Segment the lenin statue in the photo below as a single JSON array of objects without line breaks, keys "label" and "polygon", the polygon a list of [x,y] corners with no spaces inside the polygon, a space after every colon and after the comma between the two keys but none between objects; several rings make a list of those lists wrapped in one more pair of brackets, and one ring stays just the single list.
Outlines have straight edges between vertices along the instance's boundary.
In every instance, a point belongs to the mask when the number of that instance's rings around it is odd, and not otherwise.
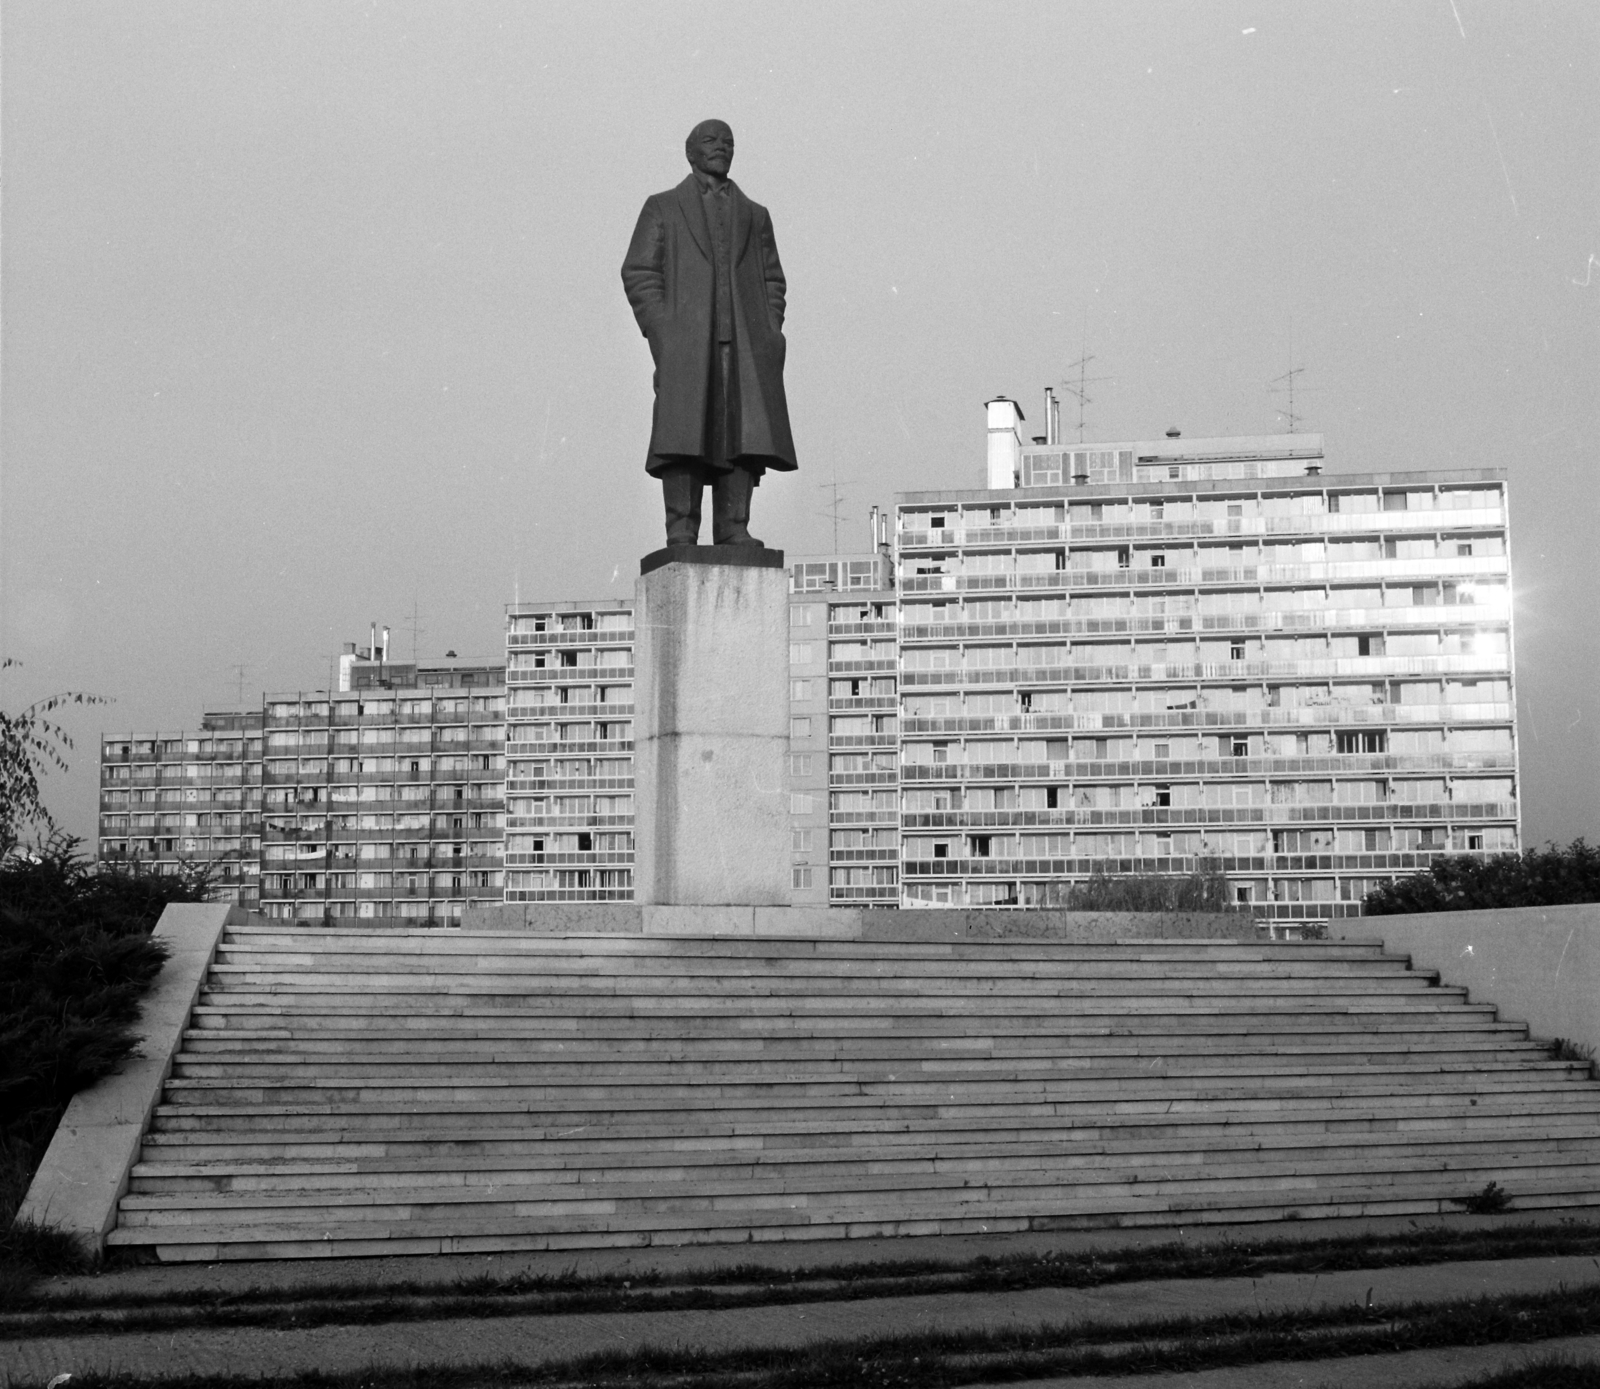
[{"label": "lenin statue", "polygon": [[747,531],[752,492],[766,469],[789,471],[797,468],[783,386],[785,282],[767,209],[750,201],[728,177],[735,145],[730,127],[710,119],[697,125],[685,142],[691,173],[676,187],[646,199],[620,272],[626,295],[654,359],[655,406],[646,470],[663,483],[668,546],[699,544],[702,487],[713,488],[713,540],[716,545],[761,545]]}]

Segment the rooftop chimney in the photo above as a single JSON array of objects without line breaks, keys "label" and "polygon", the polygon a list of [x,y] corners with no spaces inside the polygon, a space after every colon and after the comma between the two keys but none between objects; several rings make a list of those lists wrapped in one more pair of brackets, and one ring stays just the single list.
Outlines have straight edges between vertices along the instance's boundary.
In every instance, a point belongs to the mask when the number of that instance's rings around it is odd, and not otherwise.
[{"label": "rooftop chimney", "polygon": [[1009,398],[997,397],[986,403],[988,435],[987,456],[987,485],[990,490],[1016,488],[1020,457],[1021,439],[1019,427],[1024,418],[1021,408]]},{"label": "rooftop chimney", "polygon": [[1181,431],[1175,427],[1171,427],[1166,430],[1166,437],[1171,438],[1177,438],[1181,437]]}]

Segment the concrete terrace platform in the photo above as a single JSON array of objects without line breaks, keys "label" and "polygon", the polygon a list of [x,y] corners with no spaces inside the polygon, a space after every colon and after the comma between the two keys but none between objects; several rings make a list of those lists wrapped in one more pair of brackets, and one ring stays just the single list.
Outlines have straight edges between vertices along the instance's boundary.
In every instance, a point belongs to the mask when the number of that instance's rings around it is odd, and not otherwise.
[{"label": "concrete terrace platform", "polygon": [[1108,943],[1130,940],[1255,940],[1259,932],[1250,915],[1191,912],[1101,912],[1048,909],[944,909],[644,905],[632,903],[509,903],[468,907],[460,928],[465,932],[500,931],[554,935],[736,936],[902,942],[1045,940],[1067,943]]}]

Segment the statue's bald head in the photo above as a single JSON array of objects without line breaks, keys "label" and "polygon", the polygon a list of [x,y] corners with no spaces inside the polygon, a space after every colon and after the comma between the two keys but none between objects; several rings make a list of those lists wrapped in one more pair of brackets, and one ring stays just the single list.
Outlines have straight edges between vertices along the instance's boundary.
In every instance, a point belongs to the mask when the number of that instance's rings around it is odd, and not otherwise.
[{"label": "statue's bald head", "polygon": [[734,138],[730,127],[722,120],[710,119],[697,124],[686,139],[685,150],[688,161],[699,173],[726,178],[734,152]]}]

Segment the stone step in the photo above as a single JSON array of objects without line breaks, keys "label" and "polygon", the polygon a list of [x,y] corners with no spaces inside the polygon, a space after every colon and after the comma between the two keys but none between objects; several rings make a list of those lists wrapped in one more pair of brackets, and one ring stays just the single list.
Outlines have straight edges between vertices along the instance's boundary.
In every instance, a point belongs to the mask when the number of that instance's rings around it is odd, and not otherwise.
[{"label": "stone step", "polygon": [[1547,1054],[1544,1046],[1519,1035],[1525,1030],[1507,1024],[1492,1030],[1298,1030],[1266,1038],[1249,1029],[1187,1033],[1180,1048],[1170,1035],[1131,1035],[1106,1028],[1063,1035],[982,1034],[929,1036],[877,1032],[863,1036],[705,1037],[600,1037],[444,1036],[298,1035],[269,1032],[189,1032],[184,1037],[179,1059],[186,1063],[240,1064],[333,1062],[490,1064],[513,1059],[525,1063],[597,1064],[667,1057],[705,1062],[814,1059],[1073,1058],[1119,1055],[1166,1056],[1176,1051],[1292,1055],[1508,1052],[1531,1056]]},{"label": "stone step", "polygon": [[1108,1041],[1097,1046],[1082,1043],[1043,1054],[988,1046],[966,1056],[913,1047],[865,1055],[858,1049],[761,1055],[701,1051],[664,1041],[653,1055],[580,1050],[531,1056],[515,1048],[502,1053],[435,1054],[421,1049],[403,1054],[260,1052],[220,1056],[182,1052],[174,1059],[172,1076],[188,1079],[232,1080],[239,1085],[367,1084],[382,1081],[433,1086],[471,1080],[515,1085],[681,1083],[794,1080],[797,1067],[811,1080],[962,1079],[981,1073],[990,1084],[1054,1076],[1181,1075],[1291,1072],[1298,1080],[1309,1060],[1347,1070],[1384,1072],[1396,1069],[1520,1070],[1524,1064],[1550,1064],[1546,1050],[1535,1043],[1485,1043],[1475,1047],[1451,1038],[1403,1046],[1311,1045],[1278,1042],[1263,1050],[1242,1041],[1196,1041],[1181,1052],[1154,1046],[1144,1048]]},{"label": "stone step", "polygon": [[515,995],[479,995],[386,997],[270,994],[243,997],[205,996],[193,1015],[199,1025],[223,1025],[234,1019],[247,1026],[260,1019],[293,1019],[298,1025],[385,1026],[433,1027],[436,1019],[486,1018],[554,1028],[574,1028],[622,1019],[633,1025],[780,1027],[856,1024],[884,1027],[974,1019],[1069,1021],[1108,1018],[1150,1023],[1166,1018],[1261,1017],[1395,1017],[1397,1010],[1424,1018],[1455,1017],[1466,1007],[1462,991],[1439,988],[1402,997],[1354,995],[1333,1000],[1310,997],[1277,1003],[1273,999],[1099,998],[1074,999],[1069,1007],[1047,997],[1017,1000],[944,998],[739,1000],[605,997],[577,1002],[562,1010]]},{"label": "stone step", "polygon": [[240,972],[265,975],[386,974],[465,975],[493,974],[517,977],[587,979],[599,976],[620,979],[652,976],[668,963],[673,976],[720,981],[741,978],[869,979],[1062,977],[1083,978],[1319,978],[1384,978],[1406,974],[1407,962],[1400,957],[1375,957],[1329,961],[1296,959],[1060,959],[1048,957],[936,958],[874,958],[666,957],[537,956],[482,953],[443,956],[340,952],[259,952],[222,948],[215,963],[219,975]]},{"label": "stone step", "polygon": [[409,1102],[282,1103],[158,1105],[151,1134],[319,1133],[334,1125],[342,1133],[405,1132],[419,1137],[452,1136],[466,1129],[558,1135],[579,1129],[608,1134],[644,1125],[680,1137],[793,1129],[796,1125],[849,1133],[871,1124],[945,1127],[968,1120],[1003,1128],[1054,1127],[1064,1123],[1095,1129],[1145,1120],[1170,1123],[1235,1122],[1317,1113],[1336,1119],[1358,1114],[1471,1117],[1475,1112],[1515,1113],[1519,1104],[1544,1114],[1591,1115],[1599,1112],[1587,1097],[1509,1085],[1487,1095],[1468,1088],[1421,1095],[1353,1085],[1315,1095],[1289,1092],[1268,1097],[1245,1089],[1236,1094],[1195,1096],[1161,1092],[1108,1103],[1100,1097],[1019,1101],[989,1096],[976,1102],[894,1103],[872,1097],[796,1098],[760,1101],[728,1096],[710,1111],[686,1112],[681,1104],[663,1099],[613,1101],[603,1109],[543,1106],[532,1112],[524,1103],[439,1103],[422,1109]]},{"label": "stone step", "polygon": [[586,1037],[617,1045],[651,1044],[664,1035],[740,1043],[782,1036],[803,1042],[868,1037],[923,1037],[934,1041],[976,1036],[1016,1038],[1122,1036],[1170,1039],[1180,1035],[1418,1034],[1490,1033],[1525,1036],[1526,1024],[1498,1021],[1492,1008],[1464,1006],[1428,1012],[1415,1008],[1381,1013],[1304,1009],[1240,1012],[1190,1010],[1163,1014],[1042,1010],[1036,1013],[995,1016],[981,1029],[974,1019],[930,1015],[773,1017],[763,1020],[760,1037],[749,1036],[756,1025],[746,1016],[703,1017],[691,1029],[675,1024],[664,1033],[661,1022],[612,1014],[601,1018],[529,1018],[501,1012],[403,1017],[274,1013],[257,1016],[197,1008],[183,1045],[239,1045],[279,1038],[413,1045],[430,1037],[441,1040],[487,1038],[568,1044],[581,1027]]},{"label": "stone step", "polygon": [[550,1127],[523,1122],[473,1126],[472,1115],[458,1115],[445,1136],[373,1123],[364,1128],[300,1131],[227,1128],[222,1114],[203,1127],[153,1131],[144,1136],[144,1156],[159,1162],[250,1162],[288,1157],[308,1160],[427,1159],[434,1154],[439,1163],[539,1159],[564,1164],[683,1154],[781,1154],[796,1150],[837,1152],[870,1151],[888,1155],[917,1146],[948,1150],[980,1144],[1034,1143],[1078,1149],[1083,1144],[1121,1144],[1128,1151],[1220,1143],[1275,1147],[1352,1141],[1386,1143],[1400,1134],[1430,1144],[1456,1135],[1461,1141],[1600,1133],[1600,1106],[1567,1104],[1555,1115],[1545,1099],[1489,1099],[1419,1112],[1414,1106],[1359,1109],[1270,1109],[1249,1114],[1157,1111],[1110,1115],[1089,1123],[1083,1115],[1033,1114],[1003,1124],[987,1113],[943,1118],[935,1136],[916,1123],[861,1114],[844,1123],[786,1115],[760,1115],[696,1127],[648,1122]]},{"label": "stone step", "polygon": [[168,1097],[233,1090],[308,1094],[358,1087],[384,1093],[464,1099],[495,1096],[540,1101],[587,1095],[597,1100],[657,1093],[679,1101],[701,1096],[853,1093],[936,1098],[1000,1088],[1031,1093],[1071,1093],[1093,1086],[1096,1093],[1111,1093],[1106,1087],[1186,1086],[1203,1089],[1211,1081],[1230,1087],[1259,1082],[1262,1086],[1327,1087],[1341,1077],[1386,1078],[1394,1084],[1455,1077],[1475,1085],[1520,1084],[1533,1073],[1588,1078],[1589,1064],[1494,1053],[1487,1056],[1381,1057],[1353,1060],[1346,1054],[1320,1064],[1314,1075],[1265,1055],[1175,1055],[1147,1060],[1126,1057],[1084,1061],[1071,1069],[1048,1059],[1030,1067],[1015,1059],[982,1062],[977,1069],[951,1058],[936,1066],[949,1074],[933,1076],[933,1061],[901,1069],[809,1063],[800,1071],[767,1063],[731,1062],[702,1074],[690,1064],[617,1062],[615,1077],[565,1073],[560,1062],[506,1063],[452,1084],[448,1065],[429,1074],[405,1074],[407,1067],[390,1064],[360,1071],[323,1062],[282,1068],[282,1074],[257,1074],[245,1063],[219,1066],[219,1075],[177,1076],[167,1082]]},{"label": "stone step", "polygon": [[[498,1219],[474,1230],[452,1220],[428,1225],[403,1221],[386,1228],[345,1226],[330,1222],[312,1231],[262,1227],[243,1240],[227,1224],[154,1233],[111,1231],[110,1244],[153,1247],[163,1262],[326,1257],[333,1248],[346,1257],[492,1253],[714,1244],[881,1237],[991,1235],[1014,1232],[1146,1228],[1311,1218],[1410,1217],[1448,1213],[1457,1209],[1436,1195],[1358,1193],[1310,1202],[1297,1192],[1249,1206],[1160,1198],[1121,1201],[1113,1212],[1087,1201],[1080,1210],[1058,1203],[1047,1216],[1025,1209],[1012,1213],[949,1214],[936,1208],[889,1220],[862,1210],[833,1209],[817,1220],[806,1211],[767,1212],[759,1226],[706,1213],[686,1227],[663,1219],[644,1229],[639,1217],[573,1222],[525,1222],[529,1229],[514,1229]],[[1593,1192],[1527,1185],[1514,1193],[1517,1210],[1568,1210],[1600,1203]]]},{"label": "stone step", "polygon": [[573,953],[607,961],[648,956],[680,959],[709,956],[721,959],[797,957],[838,958],[1079,958],[1089,960],[1124,958],[1263,960],[1405,958],[1371,942],[1290,942],[1189,939],[1137,939],[1090,943],[1024,937],[988,939],[894,941],[804,937],[652,936],[577,932],[562,934],[420,930],[363,930],[353,927],[317,928],[303,930],[232,926],[224,933],[222,948],[313,952],[342,951],[445,956],[460,953],[520,953],[555,956]]},{"label": "stone step", "polygon": [[141,1161],[132,1168],[130,1189],[140,1194],[173,1194],[187,1191],[268,1192],[450,1187],[492,1188],[504,1198],[506,1188],[551,1183],[602,1183],[626,1180],[697,1182],[706,1174],[750,1176],[768,1172],[783,1180],[849,1171],[873,1175],[932,1172],[984,1175],[996,1185],[1013,1171],[1104,1169],[1110,1163],[1127,1167],[1220,1168],[1248,1153],[1262,1161],[1319,1169],[1324,1164],[1403,1160],[1511,1162],[1559,1153],[1564,1159],[1600,1163],[1600,1133],[1590,1124],[1517,1135],[1444,1133],[1430,1139],[1395,1134],[1353,1135],[1334,1142],[1315,1142],[1310,1135],[1288,1138],[1219,1137],[1200,1144],[1192,1139],[1086,1142],[1069,1138],[906,1145],[893,1149],[824,1147],[666,1153],[630,1149],[607,1158],[591,1152],[560,1157],[544,1150],[519,1159],[469,1154],[447,1157],[356,1157],[286,1160]]},{"label": "stone step", "polygon": [[121,1204],[123,1229],[210,1224],[221,1211],[238,1227],[336,1218],[342,1223],[388,1222],[402,1215],[427,1221],[431,1213],[450,1214],[467,1223],[493,1216],[562,1218],[566,1212],[613,1214],[634,1205],[642,1216],[717,1211],[728,1214],[794,1206],[856,1205],[875,1197],[897,1207],[940,1199],[953,1205],[1000,1206],[1023,1201],[1045,1210],[1060,1202],[1109,1201],[1129,1197],[1193,1196],[1216,1199],[1229,1194],[1240,1204],[1250,1204],[1271,1191],[1333,1192],[1342,1190],[1435,1192],[1440,1197],[1463,1196],[1493,1179],[1510,1190],[1512,1181],[1600,1190],[1600,1165],[1591,1157],[1489,1155],[1484,1159],[1393,1158],[1378,1178],[1364,1161],[1325,1162],[1310,1170],[1294,1162],[1223,1163],[1203,1172],[1188,1165],[1146,1168],[1112,1162],[1095,1169],[1072,1169],[1068,1180],[1051,1167],[998,1172],[996,1181],[978,1181],[960,1172],[866,1174],[844,1172],[808,1177],[775,1174],[736,1178],[712,1170],[693,1180],[535,1183],[501,1192],[463,1187],[300,1193],[190,1191],[171,1195],[129,1193]]}]

